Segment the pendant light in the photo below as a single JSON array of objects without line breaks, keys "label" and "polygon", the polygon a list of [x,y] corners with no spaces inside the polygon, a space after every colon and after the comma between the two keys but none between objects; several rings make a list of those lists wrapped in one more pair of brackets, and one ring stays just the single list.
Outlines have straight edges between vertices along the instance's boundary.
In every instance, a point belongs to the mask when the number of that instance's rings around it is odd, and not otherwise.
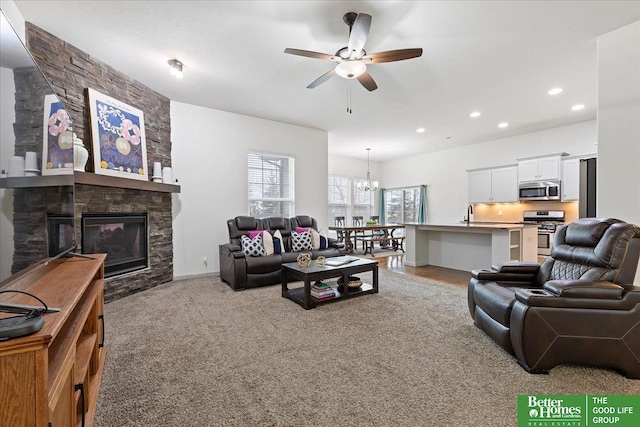
[{"label": "pendant light", "polygon": [[357,189],[363,191],[374,191],[378,189],[379,183],[376,181],[371,181],[370,169],[369,162],[370,152],[371,148],[367,148],[367,170],[366,181],[365,183],[359,182],[357,184]]}]

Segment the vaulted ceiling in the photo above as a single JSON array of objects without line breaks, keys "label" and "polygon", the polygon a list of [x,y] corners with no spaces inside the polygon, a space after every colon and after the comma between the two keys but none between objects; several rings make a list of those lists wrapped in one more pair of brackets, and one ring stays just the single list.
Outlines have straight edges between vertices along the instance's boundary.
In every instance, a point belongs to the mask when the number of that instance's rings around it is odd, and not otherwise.
[{"label": "vaulted ceiling", "polygon": [[[596,118],[596,37],[640,19],[639,1],[414,1],[14,1],[27,22],[29,21],[173,100],[328,131],[330,154],[366,158],[366,147],[371,147],[371,160],[380,161],[471,144]],[[284,54],[287,47],[333,54],[348,43],[348,28],[341,18],[348,11],[370,14],[373,18],[365,49],[370,53],[403,48],[422,47],[423,57],[399,62],[369,65],[368,69],[380,88],[370,93],[356,81],[335,77],[313,90],[305,87],[336,64],[330,62]],[[170,75],[166,61],[175,57],[184,63],[184,77],[181,81]],[[553,87],[563,87],[563,93],[552,97],[546,93]],[[582,111],[570,110],[578,102],[586,106]],[[468,116],[473,110],[482,114],[474,119]],[[497,128],[500,122],[509,122],[506,128]],[[347,112],[349,98],[352,114]]]}]

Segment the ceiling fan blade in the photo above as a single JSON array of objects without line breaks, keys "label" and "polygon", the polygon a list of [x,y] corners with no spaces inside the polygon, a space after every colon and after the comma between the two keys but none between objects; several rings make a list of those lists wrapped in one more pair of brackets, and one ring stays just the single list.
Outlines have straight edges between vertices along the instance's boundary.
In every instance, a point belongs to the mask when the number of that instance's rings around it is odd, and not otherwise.
[{"label": "ceiling fan blade", "polygon": [[317,59],[326,60],[335,60],[340,59],[332,55],[312,51],[290,48],[285,48],[284,53],[300,56],[308,57]]},{"label": "ceiling fan blade", "polygon": [[378,87],[376,83],[372,77],[368,72],[364,72],[364,73],[357,77],[357,79],[367,90],[372,91],[376,90]]},{"label": "ceiling fan blade", "polygon": [[306,87],[310,89],[314,88],[320,85],[328,80],[336,74],[335,72],[335,68],[332,69],[315,80]]},{"label": "ceiling fan blade", "polygon": [[366,55],[362,59],[368,63],[379,63],[392,62],[404,60],[419,57],[422,55],[422,48],[412,48],[410,49],[404,49],[394,50],[370,54]]},{"label": "ceiling fan blade", "polygon": [[369,14],[359,13],[351,29],[348,46],[350,57],[355,58],[359,58],[366,42],[371,24],[372,17]]}]

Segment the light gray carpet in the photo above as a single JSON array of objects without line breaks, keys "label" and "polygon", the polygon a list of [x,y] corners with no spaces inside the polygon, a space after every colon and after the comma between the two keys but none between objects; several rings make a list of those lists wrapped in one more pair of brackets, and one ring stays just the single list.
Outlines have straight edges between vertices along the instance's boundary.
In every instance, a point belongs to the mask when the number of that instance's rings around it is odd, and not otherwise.
[{"label": "light gray carpet", "polygon": [[472,426],[515,426],[517,394],[640,394],[640,382],[627,379],[613,371],[571,366],[555,367],[549,375],[529,375],[516,362],[473,325],[466,306],[466,290],[380,270],[380,293],[325,305],[309,311],[282,297],[279,286],[234,292],[215,277],[168,283],[106,305],[107,358],[97,411],[95,426]]}]

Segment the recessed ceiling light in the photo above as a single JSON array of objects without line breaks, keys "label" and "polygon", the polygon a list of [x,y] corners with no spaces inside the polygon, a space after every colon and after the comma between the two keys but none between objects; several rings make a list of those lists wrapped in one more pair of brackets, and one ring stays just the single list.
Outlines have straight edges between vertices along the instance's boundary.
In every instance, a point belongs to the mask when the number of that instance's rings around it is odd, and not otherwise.
[{"label": "recessed ceiling light", "polygon": [[416,131],[418,133],[423,133],[427,130],[426,129],[421,127],[422,128],[417,128]]},{"label": "recessed ceiling light", "polygon": [[503,122],[499,124],[498,127],[501,128],[505,128],[509,126],[510,125],[506,122]]},{"label": "recessed ceiling light", "polygon": [[554,88],[553,88],[550,90],[548,92],[549,95],[555,95],[560,94],[563,90],[562,88],[558,87]]},{"label": "recessed ceiling light", "polygon": [[579,111],[585,108],[585,105],[583,104],[577,104],[573,106],[570,108],[574,111]]},{"label": "recessed ceiling light", "polygon": [[477,112],[472,112],[470,115],[471,118],[476,118],[480,116],[481,114],[480,112],[476,111]]},{"label": "recessed ceiling light", "polygon": [[180,61],[176,59],[172,59],[168,61],[168,65],[170,66],[170,74],[174,76],[179,79],[183,79],[183,63]]}]

